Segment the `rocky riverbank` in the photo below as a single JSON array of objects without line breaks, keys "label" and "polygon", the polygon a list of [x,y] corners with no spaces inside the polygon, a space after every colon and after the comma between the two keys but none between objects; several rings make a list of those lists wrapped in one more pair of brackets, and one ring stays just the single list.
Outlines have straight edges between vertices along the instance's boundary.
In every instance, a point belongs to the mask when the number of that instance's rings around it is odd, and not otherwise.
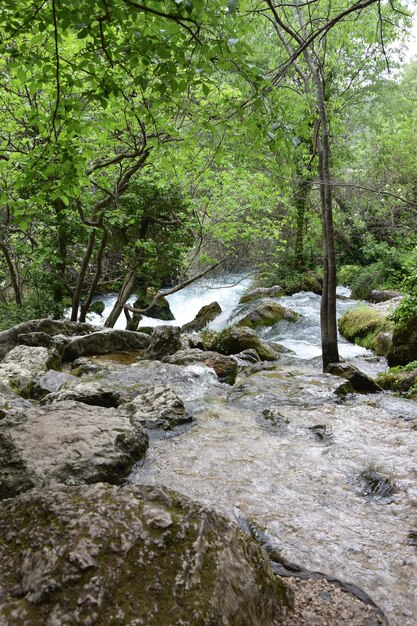
[{"label": "rocky riverbank", "polygon": [[[384,624],[379,610],[334,587],[329,591],[323,578],[300,584],[273,576],[265,551],[225,517],[156,485],[147,486],[124,484],[131,470],[143,458],[146,464],[148,442],[184,441],[208,417],[207,399],[227,412],[239,405],[241,416],[255,410],[264,426],[277,433],[292,429],[292,406],[336,407],[352,390],[347,381],[327,374],[287,372],[280,347],[261,340],[251,328],[235,326],[220,334],[182,334],[176,327],[158,327],[152,335],[123,331],[100,331],[90,326],[40,319],[0,333],[0,350],[4,358],[0,365],[0,496],[4,499],[0,506],[1,543],[0,616],[3,624],[102,624],[105,616],[107,624],[228,624],[232,625],[319,624],[320,611],[329,624],[343,624],[345,617],[353,624]],[[327,440],[326,426],[320,432],[310,429],[312,438]]]}]

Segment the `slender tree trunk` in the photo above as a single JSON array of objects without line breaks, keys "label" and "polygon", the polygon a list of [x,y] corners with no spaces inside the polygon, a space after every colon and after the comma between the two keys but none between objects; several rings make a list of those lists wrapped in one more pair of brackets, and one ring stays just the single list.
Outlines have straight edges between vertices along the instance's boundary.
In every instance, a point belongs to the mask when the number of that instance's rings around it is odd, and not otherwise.
[{"label": "slender tree trunk", "polygon": [[107,228],[103,227],[103,235],[98,252],[96,262],[96,270],[85,302],[81,305],[79,321],[81,322],[85,322],[87,313],[90,306],[99,281],[101,276],[102,270],[102,262],[105,249],[107,244],[108,236],[108,232]]},{"label": "slender tree trunk", "polygon": [[316,92],[320,123],[319,167],[320,187],[320,192],[322,215],[323,249],[323,290],[321,304],[321,335],[323,370],[331,363],[339,361],[337,334],[336,307],[336,288],[337,284],[336,275],[335,243],[334,236],[331,181],[330,164],[330,145],[329,132],[323,81],[316,68],[313,74],[316,86]]},{"label": "slender tree trunk", "polygon": [[22,305],[23,299],[23,289],[20,280],[19,273],[18,269],[13,261],[10,251],[5,243],[0,239],[0,250],[3,254],[5,258],[9,271],[16,304],[18,305]]},{"label": "slender tree trunk", "polygon": [[113,328],[116,322],[123,310],[123,308],[136,286],[137,280],[136,276],[133,270],[129,270],[119,294],[111,312],[105,322],[104,326],[107,327]]},{"label": "slender tree trunk", "polygon": [[296,222],[295,260],[297,269],[302,270],[305,265],[304,242],[304,238],[309,192],[309,185],[307,180],[300,180],[297,184],[297,188],[295,194]]},{"label": "slender tree trunk", "polygon": [[92,254],[94,249],[94,245],[96,234],[95,228],[90,231],[88,239],[87,248],[82,261],[77,280],[77,283],[74,292],[72,302],[71,321],[77,321],[81,297],[82,290],[84,283],[85,277]]}]

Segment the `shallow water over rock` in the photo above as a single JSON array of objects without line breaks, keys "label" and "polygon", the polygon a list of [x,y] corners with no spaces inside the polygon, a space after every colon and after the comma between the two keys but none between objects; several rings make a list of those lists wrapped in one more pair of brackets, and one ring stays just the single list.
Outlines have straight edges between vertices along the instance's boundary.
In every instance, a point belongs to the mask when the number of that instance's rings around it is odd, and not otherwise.
[{"label": "shallow water over rock", "polygon": [[[274,338],[299,353],[285,356],[271,369],[240,376],[235,385],[219,393],[219,385],[200,384],[197,378],[186,391],[187,409],[193,413],[194,426],[180,436],[151,441],[145,462],[134,471],[130,480],[168,486],[210,505],[232,517],[237,513],[264,526],[285,559],[355,584],[367,592],[386,614],[392,626],[413,626],[417,624],[417,549],[411,539],[417,530],[417,403],[382,393],[372,395],[346,395],[343,379],[320,373],[320,364],[316,356],[319,349],[313,326],[305,322],[305,334],[287,338],[282,325],[264,332],[264,337]],[[353,362],[372,375],[386,365],[368,352],[346,344],[341,354],[360,355]],[[318,304],[312,294],[299,295],[279,300],[312,320],[314,314],[304,314]],[[343,310],[353,302],[341,300]],[[374,492],[371,482],[377,476]],[[366,476],[371,487],[364,484]]]}]

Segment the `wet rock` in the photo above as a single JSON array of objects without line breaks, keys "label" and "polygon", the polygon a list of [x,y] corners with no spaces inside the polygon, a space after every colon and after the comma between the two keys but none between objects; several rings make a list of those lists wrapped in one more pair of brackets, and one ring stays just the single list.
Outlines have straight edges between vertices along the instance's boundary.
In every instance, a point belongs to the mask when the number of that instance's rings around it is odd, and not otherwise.
[{"label": "wet rock", "polygon": [[284,295],[284,291],[282,287],[277,285],[270,287],[260,287],[249,291],[242,295],[240,299],[239,304],[243,304],[257,299],[264,298],[276,298],[280,297]]},{"label": "wet rock", "polygon": [[150,342],[149,336],[143,333],[125,330],[110,330],[106,331],[100,331],[84,336],[73,338],[66,347],[63,357],[64,361],[73,361],[82,356],[95,355],[99,355],[118,352],[140,350],[146,348]]},{"label": "wet rock", "polygon": [[190,322],[182,326],[181,330],[184,332],[195,330],[195,331],[202,330],[210,322],[216,318],[222,311],[221,306],[216,302],[212,303],[202,307],[198,312],[195,318]]},{"label": "wet rock", "polygon": [[313,426],[309,427],[309,431],[316,441],[324,443],[332,443],[333,437],[332,430],[326,425],[318,424]]},{"label": "wet rock", "polygon": [[253,328],[261,326],[272,326],[282,320],[294,322],[301,316],[294,311],[283,306],[273,300],[262,300],[257,306],[240,320],[236,325],[240,327],[243,326]]},{"label": "wet rock", "polygon": [[70,381],[77,381],[76,377],[65,372],[56,371],[51,369],[47,371],[47,372],[36,377],[33,382],[32,393],[32,397],[36,399],[41,399],[48,394],[57,392]]},{"label": "wet rock", "polygon": [[236,359],[211,351],[204,351],[197,349],[190,349],[186,350],[181,350],[170,356],[164,358],[163,361],[168,363],[180,365],[185,365],[193,363],[201,363],[214,370],[220,382],[225,382],[233,385],[236,378],[238,364]]},{"label": "wet rock", "polygon": [[408,534],[408,543],[414,547],[417,548],[417,530],[410,530]]},{"label": "wet rock", "polygon": [[262,413],[263,418],[272,426],[276,429],[281,432],[285,432],[287,429],[290,422],[289,419],[284,416],[280,411],[278,407],[271,407],[263,410]]},{"label": "wet rock", "polygon": [[150,342],[143,356],[146,359],[161,359],[166,356],[173,354],[181,348],[181,340],[179,327],[169,326],[157,326],[155,329],[150,339]]},{"label": "wet rock", "polygon": [[[152,318],[166,321],[175,320],[175,317],[171,311],[169,302],[166,297],[162,297],[146,312],[146,316]],[[148,290],[147,297],[143,303],[139,298],[134,304],[135,307],[140,308],[144,308],[148,306],[153,298],[156,294],[156,292],[152,290]]]},{"label": "wet rock", "polygon": [[186,339],[188,343],[188,347],[192,349],[196,348],[200,350],[204,350],[205,348],[204,344],[203,339],[200,333],[196,332],[192,332],[186,335]]},{"label": "wet rock", "polygon": [[31,402],[14,393],[6,384],[0,382],[0,420],[4,419],[9,414],[13,414],[22,410],[28,409],[33,406]]},{"label": "wet rock", "polygon": [[355,482],[357,489],[363,497],[381,500],[391,501],[390,498],[395,490],[395,486],[391,479],[380,472],[372,466],[369,466],[362,471],[356,479]]},{"label": "wet rock", "polygon": [[389,343],[382,337],[382,333],[390,333],[394,324],[385,318],[387,313],[377,308],[365,307],[360,307],[349,311],[339,318],[338,322],[339,330],[343,337],[352,342],[372,349],[381,356],[385,356]]},{"label": "wet rock", "polygon": [[144,455],[147,445],[147,437],[144,431],[131,425],[128,417],[115,410],[67,401],[43,407],[33,407],[20,412],[9,413],[0,422],[0,498],[12,497],[33,486],[43,486],[55,482],[70,484],[79,484],[103,481],[116,484],[122,481],[134,464]]},{"label": "wet rock", "polygon": [[406,364],[417,360],[417,314],[410,321],[395,325],[393,332],[391,345],[387,354],[387,360],[390,367],[398,365],[406,365]]},{"label": "wet rock", "polygon": [[89,324],[75,322],[71,322],[67,320],[54,320],[47,318],[48,319],[33,320],[22,323],[7,330],[0,332],[0,359],[18,344],[20,335],[36,332],[41,332],[51,336],[62,335],[67,336],[88,334],[96,331],[97,328]]},{"label": "wet rock", "polygon": [[354,391],[361,393],[376,393],[382,390],[380,386],[371,378],[362,372],[354,365],[346,363],[331,363],[326,369],[327,373],[344,378],[350,383]]},{"label": "wet rock", "polygon": [[89,313],[95,313],[101,316],[105,310],[105,304],[104,302],[100,300],[96,300],[90,304],[89,309],[88,308]]},{"label": "wet rock", "polygon": [[90,360],[85,357],[79,357],[72,362],[71,367],[71,375],[78,377],[91,374],[96,374],[104,369],[104,366],[98,363],[94,362]]},{"label": "wet rock", "polygon": [[175,624],[207,626],[226,624],[237,626],[270,626],[274,619],[279,623],[291,601],[284,584],[273,575],[266,554],[255,542],[240,531],[227,519],[167,489],[129,485],[121,487],[99,484],[79,487],[53,486],[43,490],[37,489],[2,504],[0,516],[0,533],[2,538],[0,621],[3,626],[80,625],[111,626],[122,625],[171,626]]},{"label": "wet rock", "polygon": [[417,362],[411,363],[404,367],[399,366],[379,374],[376,379],[376,382],[384,389],[396,392],[405,393],[417,386]]},{"label": "wet rock", "polygon": [[378,303],[387,301],[398,297],[402,295],[399,291],[391,290],[375,290],[377,289],[371,291],[369,299],[371,302]]},{"label": "wet rock", "polygon": [[259,355],[255,349],[247,349],[233,356],[238,361],[238,365],[244,365],[250,364],[259,363],[260,359]]},{"label": "wet rock", "polygon": [[313,272],[309,271],[307,272],[298,274],[296,273],[287,280],[285,286],[285,295],[292,295],[301,291],[312,292],[320,296],[322,292],[322,278]]},{"label": "wet rock", "polygon": [[218,350],[224,354],[230,355],[237,354],[248,349],[255,349],[261,360],[276,360],[277,354],[274,350],[270,348],[266,342],[262,341],[253,329],[244,327],[231,326],[219,334],[217,341]]},{"label": "wet rock", "polygon": [[192,417],[186,410],[182,400],[171,387],[164,385],[159,385],[146,388],[130,402],[122,406],[132,416],[131,419],[134,424],[138,423],[145,428],[160,428],[165,430],[169,430],[175,427],[192,421]]},{"label": "wet rock", "polygon": [[18,345],[8,352],[0,364],[0,376],[1,380],[8,384],[16,393],[25,397],[30,397],[32,391],[34,379],[41,373],[51,368],[59,368],[61,360],[59,355],[54,351],[49,350],[44,347],[31,347],[22,345]]}]

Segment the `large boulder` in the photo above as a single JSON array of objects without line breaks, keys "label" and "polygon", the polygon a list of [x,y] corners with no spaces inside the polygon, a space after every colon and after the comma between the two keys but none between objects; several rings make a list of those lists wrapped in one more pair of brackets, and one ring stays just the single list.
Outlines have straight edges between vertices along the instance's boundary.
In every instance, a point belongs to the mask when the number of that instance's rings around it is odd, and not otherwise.
[{"label": "large boulder", "polygon": [[375,289],[370,292],[369,300],[372,302],[377,303],[385,302],[394,298],[398,298],[402,294],[398,291],[392,290],[379,290]]},{"label": "large boulder", "polygon": [[417,362],[413,362],[404,367],[398,366],[383,372],[379,373],[375,381],[384,389],[400,393],[408,393],[410,398],[410,391],[412,399],[416,397],[417,385]]},{"label": "large boulder", "polygon": [[417,360],[417,315],[407,322],[401,322],[400,324],[396,324],[393,330],[392,340],[387,355],[387,360],[390,367],[398,365],[406,365],[406,364]]},{"label": "large boulder", "polygon": [[88,406],[84,404],[67,401],[40,408],[36,407],[8,413],[0,422],[0,498],[12,497],[34,486],[43,486],[55,482],[70,484],[79,484],[106,481],[110,483],[120,483],[130,470],[135,462],[142,458],[147,446],[147,437],[145,432],[137,427],[133,427],[128,418],[115,409]]},{"label": "large boulder", "polygon": [[271,361],[277,359],[277,354],[266,342],[262,341],[253,329],[244,327],[231,326],[219,334],[217,341],[217,348],[219,352],[229,355],[237,354],[248,349],[255,349],[261,360],[266,360]]},{"label": "large boulder", "polygon": [[195,318],[190,322],[182,326],[181,330],[184,332],[191,331],[197,331],[201,330],[206,327],[208,323],[215,319],[222,311],[221,306],[216,302],[212,303],[202,307],[198,312]]},{"label": "large boulder", "polygon": [[272,326],[282,320],[294,322],[301,316],[294,311],[285,307],[271,299],[266,299],[261,301],[258,305],[238,322],[237,326],[255,327],[262,326]]},{"label": "large boulder", "polygon": [[257,299],[264,298],[276,298],[280,297],[284,295],[284,291],[282,287],[277,285],[270,287],[260,287],[249,291],[242,295],[240,299],[239,304],[243,304]]},{"label": "large boulder", "polygon": [[361,393],[374,393],[382,391],[381,387],[370,377],[362,372],[354,365],[347,363],[332,363],[327,366],[326,371],[328,373],[348,380],[354,391]]},{"label": "large boulder", "polygon": [[0,623],[4,626],[86,626],[130,626],[142,624],[148,626],[221,626],[271,626],[272,622],[280,623],[291,601],[286,586],[273,574],[265,551],[226,518],[166,489],[131,485],[120,487],[101,484],[79,487],[53,486],[43,490],[37,489],[1,504],[0,533],[2,540],[0,567]]},{"label": "large boulder", "polygon": [[130,402],[122,407],[131,414],[131,420],[134,424],[139,423],[140,426],[151,429],[160,429],[169,430],[175,427],[192,421],[192,417],[186,410],[182,400],[170,386],[164,385],[159,385],[155,386],[151,386],[143,390]]},{"label": "large boulder", "polygon": [[66,372],[58,371],[52,369],[41,374],[34,379],[31,396],[36,399],[41,399],[49,394],[57,392],[70,382],[76,382],[79,380],[74,376]]},{"label": "large boulder", "polygon": [[180,365],[186,365],[194,363],[201,363],[214,370],[219,380],[226,383],[233,384],[236,378],[238,364],[237,360],[228,356],[212,351],[203,351],[199,349],[189,349],[187,350],[181,350],[170,356],[164,358],[163,361],[168,363]]},{"label": "large boulder", "polygon": [[179,327],[163,325],[155,328],[155,329],[149,341],[148,347],[143,356],[146,359],[161,359],[166,356],[174,353],[181,348],[181,340]]},{"label": "large boulder", "polygon": [[77,335],[82,335],[91,333],[97,330],[97,328],[89,324],[75,322],[71,322],[67,320],[54,320],[48,318],[44,319],[27,321],[4,331],[0,332],[0,360],[12,349],[19,343],[19,336],[30,333],[41,332],[51,336],[62,335],[66,336]]},{"label": "large boulder", "polygon": [[3,382],[8,384],[15,392],[28,398],[32,392],[34,379],[41,373],[52,368],[59,368],[61,361],[60,355],[55,351],[51,351],[44,347],[33,347],[22,345],[18,345],[8,352],[0,364],[0,378]]},{"label": "large boulder", "polygon": [[373,350],[380,356],[385,356],[389,349],[393,322],[387,319],[387,312],[377,307],[370,307],[362,306],[355,309],[349,310],[339,319],[338,324],[339,330],[342,336],[352,342]]},{"label": "large boulder", "polygon": [[73,338],[68,344],[65,349],[63,357],[63,361],[73,361],[81,356],[98,355],[127,351],[143,350],[149,345],[150,339],[147,334],[139,332],[124,330],[104,330],[87,335]]},{"label": "large boulder", "polygon": [[162,297],[147,311],[146,316],[148,317],[168,321],[175,320],[175,317],[172,312],[168,300],[164,297]]}]

